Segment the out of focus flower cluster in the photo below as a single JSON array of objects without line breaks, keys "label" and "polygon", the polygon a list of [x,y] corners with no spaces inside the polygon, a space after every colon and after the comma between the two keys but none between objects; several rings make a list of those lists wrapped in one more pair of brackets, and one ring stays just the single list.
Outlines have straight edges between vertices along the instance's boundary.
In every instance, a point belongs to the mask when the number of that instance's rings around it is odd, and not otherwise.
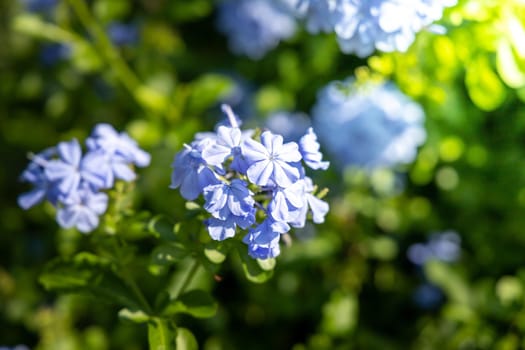
[{"label": "out of focus flower cluster", "polygon": [[229,45],[231,50],[235,53],[245,55],[253,59],[258,59],[265,55],[268,51],[276,47],[281,40],[289,38],[295,34],[296,28],[296,21],[294,17],[293,12],[278,0],[228,0],[221,3],[218,9],[218,29],[228,36]]},{"label": "out of focus flower cluster", "polygon": [[315,126],[321,140],[326,148],[342,166],[353,166],[368,169],[387,168],[400,164],[406,164],[412,162],[416,157],[418,147],[426,140],[426,133],[424,127],[424,111],[420,106],[405,95],[393,84],[370,79],[363,82],[350,78],[344,81],[334,81],[324,88],[318,95],[317,101],[312,111]]},{"label": "out of focus flower cluster", "polygon": [[149,165],[150,155],[138,147],[135,141],[125,133],[119,133],[111,126],[107,124],[98,124],[94,129],[90,137],[86,141],[87,151],[83,156],[80,144],[76,139],[66,142],[61,142],[55,147],[49,148],[40,153],[30,155],[31,161],[21,176],[22,181],[31,183],[34,187],[31,191],[23,194],[18,199],[18,203],[22,208],[27,209],[45,200],[49,201],[57,210],[56,218],[59,225],[64,228],[76,227],[80,232],[89,232],[95,229],[99,223],[99,216],[105,212],[108,204],[108,196],[103,190],[112,188],[116,180],[132,181],[137,177],[131,165],[142,167]]},{"label": "out of focus flower cluster", "polygon": [[414,1],[396,0],[304,0],[300,2],[305,14],[307,30],[312,33],[325,32],[335,32],[341,50],[346,53],[353,53],[360,57],[365,57],[371,55],[375,49],[386,52],[398,51],[405,52],[414,40],[417,33],[442,17],[444,8],[455,5],[458,0],[420,0]]},{"label": "out of focus flower cluster", "polygon": [[[407,251],[407,256],[410,261],[419,268],[424,266],[429,260],[435,260],[447,263],[451,263],[455,262],[460,258],[461,252],[461,237],[455,231],[449,230],[442,232],[432,234],[425,243],[415,243],[410,246]],[[437,286],[427,281],[424,273],[425,281],[417,287],[413,294],[413,300],[418,306],[424,309],[433,309],[440,305],[444,298],[443,291]]]},{"label": "out of focus flower cluster", "polygon": [[322,160],[316,136],[311,127],[298,142],[283,142],[283,137],[266,130],[259,137],[253,130],[241,131],[237,118],[229,106],[223,105],[223,111],[227,114],[230,124],[218,126],[216,133],[200,134],[195,140],[176,155],[173,165],[171,188],[179,188],[182,196],[188,200],[194,200],[202,194],[204,198],[204,209],[212,216],[205,221],[210,237],[219,241],[236,236],[237,226],[248,232],[242,240],[248,245],[249,253],[253,258],[264,259],[275,257],[280,253],[279,238],[293,227],[304,227],[309,211],[314,223],[322,223],[329,208],[328,204],[315,196],[316,189],[312,181],[306,174],[303,163],[312,169],[327,169],[329,163]]}]

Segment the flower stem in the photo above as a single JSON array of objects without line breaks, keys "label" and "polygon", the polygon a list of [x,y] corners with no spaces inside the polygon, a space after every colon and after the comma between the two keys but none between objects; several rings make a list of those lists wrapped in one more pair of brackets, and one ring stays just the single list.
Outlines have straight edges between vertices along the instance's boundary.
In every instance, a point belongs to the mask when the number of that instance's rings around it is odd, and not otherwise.
[{"label": "flower stem", "polygon": [[77,15],[82,24],[92,34],[96,41],[98,48],[108,63],[115,72],[117,77],[124,86],[134,97],[137,90],[141,84],[139,80],[120,55],[116,48],[112,44],[102,27],[91,14],[84,0],[67,0]]},{"label": "flower stem", "polygon": [[141,307],[147,314],[151,315],[154,312],[141,290],[138,286],[135,280],[132,276],[126,264],[121,262],[126,260],[123,258],[122,249],[122,243],[117,237],[114,241],[115,253],[116,262],[119,275],[132,291]]},{"label": "flower stem", "polygon": [[192,280],[196,273],[200,265],[199,264],[198,260],[194,259],[189,270],[184,279],[180,284],[174,296],[175,299],[179,297],[186,289]]}]

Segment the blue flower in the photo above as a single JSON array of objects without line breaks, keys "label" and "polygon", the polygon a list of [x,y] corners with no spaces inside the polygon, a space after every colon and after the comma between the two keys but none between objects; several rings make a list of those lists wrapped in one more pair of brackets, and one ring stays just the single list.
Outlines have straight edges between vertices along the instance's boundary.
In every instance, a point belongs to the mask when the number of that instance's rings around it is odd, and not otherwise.
[{"label": "blue flower", "polygon": [[63,205],[57,209],[57,221],[61,227],[66,228],[76,227],[81,232],[86,233],[95,229],[99,223],[99,215],[101,215],[107,210],[108,198],[107,194],[100,192],[96,193],[86,186],[83,187],[74,192],[63,201]]},{"label": "blue flower", "polygon": [[454,262],[459,259],[461,252],[461,238],[455,231],[446,231],[441,233],[431,235],[430,239],[425,243],[415,243],[410,246],[407,251],[407,258],[414,264],[420,266],[425,264],[429,260],[434,259],[446,262]]},{"label": "blue flower", "polygon": [[299,209],[304,205],[302,185],[301,179],[296,182],[287,188],[275,188],[272,192],[272,199],[268,206],[268,211],[273,219],[276,221],[285,222],[293,222],[299,214]]},{"label": "blue flower", "polygon": [[290,221],[289,223],[292,227],[301,228],[305,226],[307,215],[311,210],[313,222],[317,224],[323,223],[325,215],[328,213],[329,209],[328,203],[316,197],[312,194],[314,187],[311,179],[307,177],[303,179],[299,180],[297,185],[300,189],[299,197],[302,201],[297,215],[294,220]]},{"label": "blue flower", "polygon": [[60,61],[68,58],[71,54],[71,48],[69,45],[62,43],[54,43],[50,44],[47,44],[42,47],[40,53],[40,59],[43,64],[47,66],[51,66]]},{"label": "blue flower", "polygon": [[280,235],[288,232],[290,228],[288,224],[272,220],[271,218],[268,218],[255,228],[249,230],[249,233],[243,238],[243,242],[247,244],[249,248],[249,253],[253,258],[262,259],[266,259],[276,257],[280,252],[279,245]]},{"label": "blue flower", "polygon": [[107,28],[107,32],[110,39],[114,45],[119,46],[133,45],[138,41],[139,37],[139,31],[137,25],[133,24],[124,24],[126,23],[112,22]]},{"label": "blue flower", "polygon": [[373,53],[375,49],[386,52],[398,51],[405,52],[414,40],[417,33],[435,21],[441,18],[444,8],[455,5],[456,0],[419,0],[410,2],[394,0],[378,0],[374,1],[362,0],[336,0],[332,1],[322,0],[305,0],[307,28],[311,33],[324,32],[335,32],[341,50],[346,53],[353,53],[360,57],[366,57]]},{"label": "blue flower", "polygon": [[96,125],[90,137],[86,140],[86,144],[89,150],[94,151],[101,151],[110,156],[111,157],[115,156],[120,158],[123,161],[134,164],[140,167],[149,166],[151,158],[149,154],[138,147],[137,142],[130,137],[124,132],[118,133],[110,124],[101,123]]},{"label": "blue flower", "polygon": [[300,171],[293,163],[301,161],[301,155],[295,142],[291,142],[284,144],[282,136],[273,134],[269,131],[264,131],[261,136],[261,143],[248,139],[242,144],[241,148],[242,154],[249,165],[247,171],[247,175],[250,181],[260,186],[269,186],[276,185],[282,187],[288,187],[300,178]]},{"label": "blue flower", "polygon": [[55,206],[59,195],[58,190],[45,174],[45,167],[48,161],[56,155],[56,148],[53,147],[45,150],[37,154],[32,156],[32,160],[24,171],[20,177],[21,181],[27,182],[32,184],[34,188],[30,191],[23,194],[18,197],[18,203],[20,207],[27,210],[45,199],[49,200]]},{"label": "blue flower", "polygon": [[170,188],[175,189],[179,187],[182,196],[188,200],[194,200],[200,195],[205,187],[211,185],[218,184],[219,182],[214,173],[207,165],[201,154],[202,150],[210,141],[206,139],[201,141],[195,141],[190,145],[184,145],[185,148],[177,154],[172,165],[173,169]]},{"label": "blue flower", "polygon": [[317,136],[314,132],[311,126],[307,131],[307,132],[299,141],[299,150],[306,165],[315,170],[319,169],[326,170],[329,165],[329,161],[322,161],[322,154],[319,150],[320,146],[317,140]]},{"label": "blue flower", "polygon": [[[173,167],[171,188],[179,188],[183,197],[189,200],[196,199],[202,192],[204,199],[203,207],[210,215],[204,222],[211,238],[220,241],[234,237],[238,229],[248,230],[248,234],[242,240],[247,244],[250,256],[260,259],[276,257],[280,251],[279,243],[281,234],[288,232],[291,224],[296,227],[304,227],[308,211],[312,212],[314,222],[318,223],[323,222],[328,209],[328,204],[313,196],[314,187],[310,179],[305,177],[305,170],[300,161],[303,157],[296,142],[283,143],[283,137],[266,130],[260,136],[260,142],[253,140],[254,131],[243,132],[239,127],[239,119],[228,105],[223,105],[222,109],[228,118],[228,125],[220,125],[215,133],[198,133],[191,145],[185,145],[183,150],[176,155]],[[301,141],[305,161],[315,168],[325,168],[327,164],[322,160],[315,134],[310,129]],[[256,216],[266,218],[262,223],[256,225]]]},{"label": "blue flower", "polygon": [[321,32],[328,33],[333,31],[335,23],[340,19],[342,15],[340,7],[336,1],[320,0],[301,0],[301,6],[306,18],[306,27],[309,32],[315,34]]},{"label": "blue flower", "polygon": [[268,116],[265,122],[265,126],[274,133],[282,135],[284,140],[288,142],[293,141],[297,142],[312,124],[306,114],[302,113],[291,113],[283,111],[277,111]]},{"label": "blue flower", "polygon": [[243,241],[248,245],[248,252],[251,257],[255,259],[259,259],[263,260],[277,257],[280,253],[280,248],[279,243],[281,237],[277,236],[272,240],[268,243],[264,243],[264,244],[253,242],[254,239],[252,235],[247,235]]},{"label": "blue flower", "polygon": [[251,207],[253,209],[244,216],[237,216],[230,213],[228,216],[223,219],[219,219],[214,217],[205,220],[205,224],[212,239],[220,241],[234,236],[236,231],[237,226],[241,227],[242,229],[246,229],[255,223],[255,208]]},{"label": "blue flower", "polygon": [[433,309],[439,306],[444,299],[444,295],[440,288],[432,284],[428,283],[423,283],[417,287],[413,294],[414,303],[418,306],[423,309]]},{"label": "blue flower", "polygon": [[104,179],[100,176],[98,172],[100,168],[101,160],[91,162],[87,163],[82,160],[82,151],[77,139],[68,142],[60,142],[57,146],[57,153],[60,159],[53,159],[48,161],[45,165],[45,175],[50,182],[55,182],[58,190],[63,197],[68,197],[74,194],[80,186],[82,180],[96,189],[104,188]]},{"label": "blue flower", "polygon": [[222,2],[219,6],[217,26],[220,31],[227,35],[230,48],[236,54],[245,55],[253,59],[260,59],[270,50],[276,47],[281,40],[289,38],[294,35],[296,28],[296,23],[292,14],[287,11],[284,7],[280,7],[278,3],[272,0],[231,0]]},{"label": "blue flower", "polygon": [[33,12],[45,12],[53,10],[57,4],[57,0],[22,0],[28,11]]},{"label": "blue flower", "polygon": [[255,201],[252,197],[253,193],[248,189],[246,182],[239,179],[233,179],[230,184],[224,183],[220,183],[215,185],[211,185],[204,188],[204,197],[206,201],[204,208],[216,218],[224,220],[231,215],[243,217],[247,216],[253,213],[253,209]]},{"label": "blue flower", "polygon": [[386,168],[411,162],[416,158],[418,146],[426,140],[426,133],[423,125],[424,119],[424,113],[421,107],[398,90],[396,86],[391,83],[381,83],[373,81],[356,84],[352,78],[342,82],[332,82],[320,92],[312,113],[317,132],[327,151],[335,157],[341,167],[350,165],[372,170],[378,168]]}]

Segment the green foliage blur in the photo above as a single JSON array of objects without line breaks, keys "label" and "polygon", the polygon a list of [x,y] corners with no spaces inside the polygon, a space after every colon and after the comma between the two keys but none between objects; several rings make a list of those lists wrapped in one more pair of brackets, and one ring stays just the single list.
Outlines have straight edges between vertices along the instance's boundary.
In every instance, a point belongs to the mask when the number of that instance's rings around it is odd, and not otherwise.
[{"label": "green foliage blur", "polygon": [[[0,169],[2,231],[0,235],[0,345],[26,344],[32,350],[147,349],[147,326],[129,321],[141,317],[85,294],[59,294],[46,290],[45,265],[55,257],[67,258],[94,245],[89,236],[57,227],[51,205],[40,205],[25,212],[16,205],[16,197],[29,188],[17,179],[27,163],[27,155],[73,137],[84,140],[96,123],[105,122],[127,132],[152,155],[152,166],[140,170],[133,197],[135,212],[150,211],[176,222],[190,213],[177,191],[169,190],[172,156],[199,131],[210,131],[221,117],[218,104],[234,93],[236,76],[244,77],[253,89],[251,118],[261,125],[270,111],[282,110],[310,112],[318,90],[330,82],[352,76],[382,75],[396,82],[401,90],[423,105],[426,113],[427,142],[420,148],[416,161],[399,172],[383,170],[368,176],[358,170],[333,167],[315,181],[330,190],[326,198],[332,207],[325,223],[304,231],[289,247],[284,247],[269,281],[255,284],[244,276],[238,256],[230,255],[214,275],[201,267],[193,284],[210,291],[219,304],[215,317],[198,320],[190,315],[175,315],[177,324],[192,331],[201,350],[240,349],[525,349],[525,1],[463,0],[445,12],[446,36],[422,31],[407,53],[377,54],[365,60],[340,53],[334,36],[309,34],[303,30],[258,61],[230,54],[225,38],[215,30],[215,3],[211,0],[174,1],[162,0],[61,0],[51,14],[29,13],[19,1],[0,1],[0,145],[3,165]],[[412,244],[426,241],[431,232],[454,230],[461,236],[461,259],[452,263],[430,261],[420,268],[409,262],[406,252]],[[158,260],[147,275],[132,271],[147,296],[155,295],[155,277],[168,267],[172,273],[161,275],[175,286],[189,267],[186,259],[171,267]],[[103,31],[113,21],[139,24],[138,43],[115,48]],[[135,265],[148,264],[153,249],[166,253],[142,234],[147,228],[140,221],[126,233],[141,243]],[[415,290],[426,281],[441,289],[442,300],[430,308],[423,308],[414,301]],[[67,44],[70,54],[53,62],[46,62],[41,51],[49,44]],[[395,184],[398,176],[406,183],[401,190]],[[191,339],[182,349],[196,348]]]}]

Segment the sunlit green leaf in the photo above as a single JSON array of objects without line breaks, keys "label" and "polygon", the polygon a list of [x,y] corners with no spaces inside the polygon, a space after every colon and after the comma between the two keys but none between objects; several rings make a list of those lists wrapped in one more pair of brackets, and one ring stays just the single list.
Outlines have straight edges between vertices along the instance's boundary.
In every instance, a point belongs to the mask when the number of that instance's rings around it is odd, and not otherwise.
[{"label": "sunlit green leaf", "polygon": [[241,264],[246,277],[250,281],[256,283],[263,283],[273,276],[273,270],[264,270],[255,259],[248,255],[246,245],[238,245],[237,250],[241,259]]},{"label": "sunlit green leaf", "polygon": [[514,53],[512,48],[507,40],[501,40],[498,47],[497,56],[497,69],[500,76],[505,83],[509,86],[513,88],[519,88],[525,85],[525,71],[522,71],[517,63],[517,58]]},{"label": "sunlit green leaf", "polygon": [[198,350],[198,345],[197,341],[195,337],[191,332],[191,331],[185,328],[178,327],[176,331],[176,349],[179,350]]},{"label": "sunlit green leaf", "polygon": [[217,310],[217,304],[213,297],[208,293],[202,290],[193,290],[180,295],[177,299],[170,302],[163,311],[163,315],[172,315],[178,313],[183,313],[191,315],[198,318],[206,318],[213,317]]},{"label": "sunlit green leaf", "polygon": [[150,318],[146,313],[140,310],[131,310],[127,308],[125,308],[120,310],[118,314],[119,318],[123,319],[128,320],[135,323],[143,323],[147,322]]},{"label": "sunlit green leaf", "polygon": [[189,252],[182,244],[174,242],[170,242],[157,247],[153,250],[151,262],[156,265],[171,265],[182,260],[187,256],[188,256]]},{"label": "sunlit green leaf", "polygon": [[506,92],[505,88],[490,66],[487,59],[483,56],[472,61],[467,68],[465,81],[470,98],[477,107],[483,110],[490,111],[496,109],[502,104],[506,97]]}]

